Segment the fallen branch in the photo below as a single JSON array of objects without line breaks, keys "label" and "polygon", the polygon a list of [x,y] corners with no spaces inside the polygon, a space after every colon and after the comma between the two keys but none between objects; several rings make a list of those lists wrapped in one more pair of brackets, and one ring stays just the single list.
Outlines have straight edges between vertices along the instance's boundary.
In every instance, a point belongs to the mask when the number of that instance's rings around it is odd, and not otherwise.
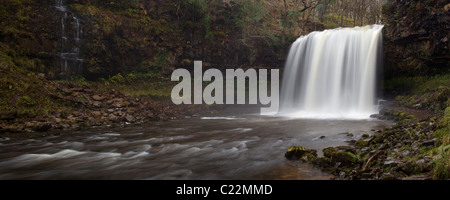
[{"label": "fallen branch", "polygon": [[379,154],[383,151],[381,150],[378,151],[368,159],[362,170],[363,171],[365,171],[369,165],[372,160]]}]

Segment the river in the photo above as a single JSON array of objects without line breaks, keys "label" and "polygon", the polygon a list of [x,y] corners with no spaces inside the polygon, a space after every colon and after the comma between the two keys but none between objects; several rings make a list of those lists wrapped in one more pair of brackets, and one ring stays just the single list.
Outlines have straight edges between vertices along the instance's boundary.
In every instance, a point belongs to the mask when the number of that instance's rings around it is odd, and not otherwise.
[{"label": "river", "polygon": [[[332,120],[302,119],[241,114],[219,116],[193,117],[168,121],[114,128],[95,128],[34,139],[0,138],[0,179],[151,179],[307,179],[331,179],[331,175],[322,172],[306,163],[289,161],[284,158],[285,151],[292,145],[301,145],[305,147],[319,150],[331,146],[346,145],[347,141],[358,138],[364,133],[371,133],[371,130],[391,125],[391,122],[372,119],[368,120]],[[353,137],[346,135],[353,133]]]}]

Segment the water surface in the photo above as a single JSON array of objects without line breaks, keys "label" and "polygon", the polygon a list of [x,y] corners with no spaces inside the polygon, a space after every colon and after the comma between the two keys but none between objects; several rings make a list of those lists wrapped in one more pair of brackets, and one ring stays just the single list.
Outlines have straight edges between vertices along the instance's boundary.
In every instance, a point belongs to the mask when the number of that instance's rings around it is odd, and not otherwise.
[{"label": "water surface", "polygon": [[[332,177],[306,163],[287,161],[284,157],[285,151],[292,145],[298,145],[319,150],[330,146],[345,145],[348,140],[355,139],[364,133],[370,133],[370,130],[389,125],[391,122],[375,120],[327,120],[297,119],[252,115],[195,117],[164,122],[158,122],[142,125],[131,125],[127,127],[103,129],[99,128],[36,139],[24,139],[0,138],[0,179],[328,179]],[[347,132],[353,133],[354,137],[347,136]]]}]

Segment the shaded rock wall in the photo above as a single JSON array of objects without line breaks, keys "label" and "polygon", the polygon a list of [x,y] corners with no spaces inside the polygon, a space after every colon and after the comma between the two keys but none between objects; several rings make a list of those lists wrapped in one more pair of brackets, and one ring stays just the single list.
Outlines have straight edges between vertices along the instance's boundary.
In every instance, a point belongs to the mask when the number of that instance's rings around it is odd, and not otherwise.
[{"label": "shaded rock wall", "polygon": [[[116,0],[112,1],[88,0],[63,0],[63,4],[67,7],[67,15],[65,23],[66,43],[62,39],[62,23],[64,12],[59,11],[56,7],[58,0],[28,0],[22,1],[2,0],[2,13],[1,22],[0,42],[8,45],[10,49],[16,51],[8,54],[15,58],[12,54],[34,59],[37,65],[29,67],[30,63],[16,64],[21,67],[26,67],[33,71],[46,73],[49,78],[66,78],[76,73],[90,79],[107,78],[118,73],[142,72],[147,73],[171,73],[173,69],[181,67],[189,69],[193,67],[193,60],[204,60],[204,67],[229,68],[248,66],[281,67],[283,63],[291,41],[273,40],[282,36],[272,35],[268,37],[247,37],[243,35],[242,28],[233,23],[239,11],[238,7],[225,3],[208,19],[193,7],[186,6],[182,8],[180,1],[174,0],[161,1],[157,0],[141,1]],[[68,70],[68,73],[63,73],[60,52],[71,52],[71,40],[74,36],[75,16],[81,25],[80,47],[79,56],[83,61],[81,69]],[[324,29],[323,25],[308,23],[311,28],[305,32]]]},{"label": "shaded rock wall", "polygon": [[444,0],[392,0],[383,6],[383,14],[385,26],[384,31],[384,42],[385,70],[387,77],[406,75],[430,75],[438,73],[448,73],[450,68],[449,60],[450,58],[449,50],[450,38],[450,4]]}]

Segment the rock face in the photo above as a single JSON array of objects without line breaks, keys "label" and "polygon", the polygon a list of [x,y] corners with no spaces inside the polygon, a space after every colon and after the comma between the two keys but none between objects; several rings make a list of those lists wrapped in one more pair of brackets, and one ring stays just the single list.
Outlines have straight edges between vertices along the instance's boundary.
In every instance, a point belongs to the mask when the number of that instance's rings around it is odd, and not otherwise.
[{"label": "rock face", "polygon": [[[64,0],[64,13],[57,9],[57,0],[42,0],[16,1],[8,0],[0,7],[2,14],[0,18],[0,41],[13,49],[17,49],[25,56],[36,60],[37,66],[33,66],[33,70],[43,73],[49,78],[61,78],[62,64],[60,57],[61,52],[68,52],[63,47],[72,47],[71,41],[75,33],[79,34],[79,57],[82,61],[81,69],[76,70],[84,77],[90,79],[113,76],[119,73],[141,72],[145,73],[158,72],[171,73],[173,69],[182,67],[188,69],[193,68],[193,60],[202,60],[204,67],[227,68],[234,68],[242,66],[249,66],[280,67],[283,63],[289,46],[294,37],[281,42],[279,34],[272,37],[251,37],[243,36],[242,27],[238,26],[235,20],[240,11],[238,6],[233,3],[223,2],[211,18],[205,18],[205,13],[186,1],[171,0],[125,1],[116,1],[108,2],[101,0]],[[323,30],[323,25],[316,23],[310,23],[305,26],[304,31]],[[80,31],[75,31],[73,27],[81,27]]]},{"label": "rock face", "polygon": [[392,0],[383,6],[383,15],[385,27],[384,30],[384,42],[385,70],[387,78],[400,75],[431,75],[437,73],[448,72],[450,65],[449,61],[450,59],[449,48],[450,40],[450,3],[445,0],[414,0],[410,1],[400,0]]}]

